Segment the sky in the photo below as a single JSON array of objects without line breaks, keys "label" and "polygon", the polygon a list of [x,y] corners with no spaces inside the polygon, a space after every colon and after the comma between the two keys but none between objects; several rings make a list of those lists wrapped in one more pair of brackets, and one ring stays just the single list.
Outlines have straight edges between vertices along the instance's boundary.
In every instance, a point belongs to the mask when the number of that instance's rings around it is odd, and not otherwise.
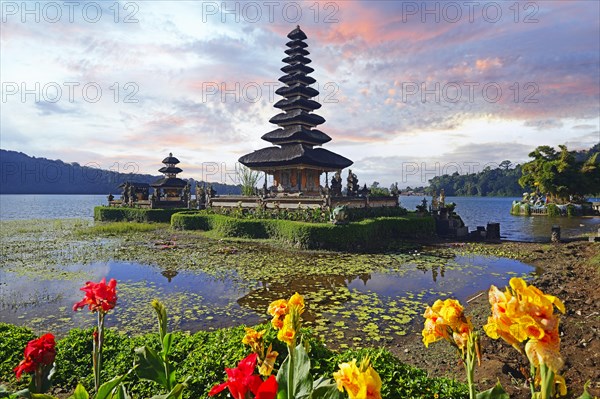
[{"label": "sky", "polygon": [[508,159],[514,163],[527,162],[529,152],[539,145],[566,145],[571,149],[586,149],[600,142],[600,2],[593,0],[499,1],[100,1],[1,1],[0,62],[1,95],[0,148],[37,156],[119,171],[158,174],[161,160],[171,152],[181,160],[182,178],[235,183],[236,159],[245,154],[270,145],[259,137],[277,127],[267,121],[279,111],[275,107],[287,35],[298,24],[306,34],[321,108],[316,112],[327,120],[318,128],[333,138],[323,147],[351,159],[360,184],[378,181],[385,187],[396,181],[400,187],[427,185],[427,180],[438,174],[474,172]]}]

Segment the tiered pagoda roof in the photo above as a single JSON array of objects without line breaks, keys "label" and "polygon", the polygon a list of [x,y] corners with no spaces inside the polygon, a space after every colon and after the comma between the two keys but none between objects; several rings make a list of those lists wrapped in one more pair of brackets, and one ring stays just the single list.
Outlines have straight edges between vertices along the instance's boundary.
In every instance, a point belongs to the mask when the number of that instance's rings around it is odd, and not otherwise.
[{"label": "tiered pagoda roof", "polygon": [[284,97],[273,106],[283,111],[269,120],[280,127],[263,135],[262,139],[275,145],[261,149],[240,157],[239,162],[250,168],[265,170],[288,166],[296,166],[311,167],[325,171],[341,170],[351,165],[352,161],[342,156],[322,148],[314,148],[330,141],[331,137],[314,127],[325,123],[325,118],[311,112],[318,109],[322,106],[311,98],[318,96],[319,92],[308,86],[316,82],[314,78],[307,76],[315,70],[308,65],[312,61],[306,57],[310,54],[306,49],[308,45],[303,41],[308,38],[299,26],[286,36],[291,40],[287,44],[286,57],[282,61],[288,64],[280,69],[286,74],[278,80],[286,85],[278,89],[275,93]]},{"label": "tiered pagoda roof", "polygon": [[151,184],[152,187],[159,188],[181,188],[185,187],[187,183],[183,179],[177,178],[177,174],[182,172],[182,168],[175,166],[181,162],[170,153],[162,162],[165,166],[158,170],[165,175],[164,177]]}]

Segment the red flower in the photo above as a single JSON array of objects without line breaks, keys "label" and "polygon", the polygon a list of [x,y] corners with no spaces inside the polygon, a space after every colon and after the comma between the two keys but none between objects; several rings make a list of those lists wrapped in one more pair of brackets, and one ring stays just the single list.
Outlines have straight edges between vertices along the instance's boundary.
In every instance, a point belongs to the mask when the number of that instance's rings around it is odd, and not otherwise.
[{"label": "red flower", "polygon": [[88,281],[85,286],[80,289],[80,290],[85,292],[85,296],[82,301],[78,302],[73,306],[73,310],[75,311],[88,305],[90,311],[95,312],[99,310],[106,313],[107,312],[115,307],[117,299],[116,292],[116,285],[117,283],[115,279],[111,279],[107,286],[105,277],[98,283]]},{"label": "red flower", "polygon": [[228,376],[227,381],[212,388],[208,395],[213,396],[221,392],[228,387],[231,394],[234,399],[246,399],[246,394],[250,391],[255,395],[255,399],[275,399],[277,394],[278,385],[275,376],[271,375],[267,380],[263,381],[259,374],[253,374],[255,369],[258,355],[255,352],[239,362],[238,367],[233,369],[227,368],[225,370]]},{"label": "red flower", "polygon": [[16,374],[16,378],[20,379],[23,372],[30,373],[35,372],[38,366],[46,366],[51,364],[54,362],[56,354],[55,345],[55,340],[52,334],[48,333],[40,337],[40,338],[29,341],[24,351],[24,358],[14,370]]}]

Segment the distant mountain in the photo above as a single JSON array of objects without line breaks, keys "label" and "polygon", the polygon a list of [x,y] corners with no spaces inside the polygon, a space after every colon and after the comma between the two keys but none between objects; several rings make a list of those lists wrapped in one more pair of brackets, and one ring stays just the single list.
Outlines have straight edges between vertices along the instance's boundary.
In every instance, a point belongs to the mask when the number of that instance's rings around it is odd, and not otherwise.
[{"label": "distant mountain", "polygon": [[[0,194],[120,194],[122,190],[117,187],[125,181],[133,181],[143,183],[152,183],[162,176],[145,174],[122,173],[85,166],[75,163],[66,163],[60,160],[54,160],[32,157],[20,152],[0,149]],[[217,183],[211,183],[218,194],[241,194],[241,186],[236,186]],[[196,183],[193,179],[189,179],[193,191]]]}]

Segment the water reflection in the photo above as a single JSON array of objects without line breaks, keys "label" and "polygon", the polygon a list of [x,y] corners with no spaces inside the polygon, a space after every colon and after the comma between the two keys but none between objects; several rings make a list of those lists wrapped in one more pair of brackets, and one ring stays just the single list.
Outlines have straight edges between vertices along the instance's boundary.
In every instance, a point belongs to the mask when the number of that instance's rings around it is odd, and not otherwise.
[{"label": "water reflection", "polygon": [[416,310],[424,304],[443,296],[452,296],[462,301],[477,291],[487,289],[491,283],[503,287],[512,276],[526,275],[536,271],[530,266],[510,259],[481,256],[459,256],[448,258],[414,255],[411,260],[390,255],[388,271],[342,275],[290,275],[288,279],[273,281],[241,282],[235,277],[217,279],[204,273],[177,270],[172,267],[166,269],[130,262],[113,262],[71,266],[63,268],[71,273],[67,279],[25,276],[0,270],[0,322],[24,324],[37,329],[50,330],[59,334],[75,327],[89,327],[89,316],[84,312],[72,313],[72,304],[81,299],[80,287],[88,280],[97,281],[103,277],[116,278],[118,282],[119,305],[110,319],[110,325],[133,333],[153,328],[154,318],[148,303],[155,297],[166,302],[173,317],[173,327],[192,331],[238,325],[242,323],[253,324],[266,320],[266,309],[272,300],[290,297],[295,291],[305,295],[308,305],[306,316],[307,322],[349,322],[345,319],[337,319],[341,313],[354,323],[362,323],[366,309],[375,309],[371,316],[403,321],[421,312]]}]

